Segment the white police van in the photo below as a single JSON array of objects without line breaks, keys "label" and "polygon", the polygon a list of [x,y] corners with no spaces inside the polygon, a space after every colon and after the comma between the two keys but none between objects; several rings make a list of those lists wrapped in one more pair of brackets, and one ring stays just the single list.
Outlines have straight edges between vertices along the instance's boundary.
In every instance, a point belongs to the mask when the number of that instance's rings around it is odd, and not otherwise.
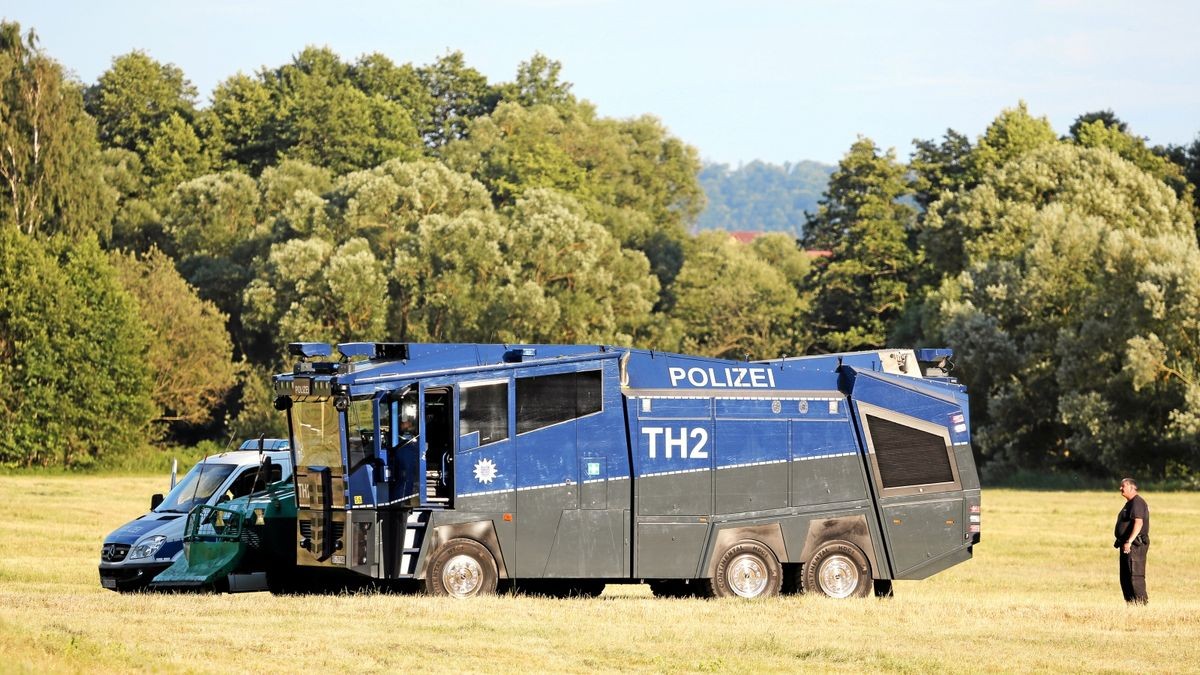
[{"label": "white police van", "polygon": [[[292,472],[291,455],[287,439],[251,439],[245,441],[238,450],[207,457],[204,461],[197,464],[166,495],[156,494],[151,497],[151,511],[113,531],[104,539],[99,567],[101,586],[116,591],[142,590],[158,574],[170,566],[182,553],[184,532],[188,513],[193,507],[204,504],[214,505],[249,494],[264,487],[266,483],[288,478]],[[268,470],[270,475],[261,475],[260,467],[263,454],[271,459]]]}]

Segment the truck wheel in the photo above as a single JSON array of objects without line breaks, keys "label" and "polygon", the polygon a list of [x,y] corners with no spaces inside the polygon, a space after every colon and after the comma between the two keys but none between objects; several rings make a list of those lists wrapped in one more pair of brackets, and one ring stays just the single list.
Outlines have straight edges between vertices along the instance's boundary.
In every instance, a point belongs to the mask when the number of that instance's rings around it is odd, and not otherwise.
[{"label": "truck wheel", "polygon": [[782,572],[780,564],[771,550],[761,543],[751,540],[743,540],[730,547],[721,558],[717,566],[715,576],[710,580],[711,594],[718,598],[731,597],[755,598],[775,596],[779,593],[782,582]]},{"label": "truck wheel", "polygon": [[804,567],[802,579],[804,593],[818,593],[833,598],[864,597],[873,591],[873,582],[869,564],[866,557],[858,547],[846,541],[832,541],[823,545]]},{"label": "truck wheel", "polygon": [[439,549],[428,569],[425,589],[432,595],[461,598],[495,594],[497,587],[498,575],[495,560],[485,547],[474,540],[463,538],[457,538],[449,541]]}]

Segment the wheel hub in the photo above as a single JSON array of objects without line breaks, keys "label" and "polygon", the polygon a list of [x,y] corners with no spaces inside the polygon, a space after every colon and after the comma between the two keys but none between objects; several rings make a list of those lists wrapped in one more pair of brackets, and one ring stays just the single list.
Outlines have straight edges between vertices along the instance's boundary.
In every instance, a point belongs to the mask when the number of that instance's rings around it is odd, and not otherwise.
[{"label": "wheel hub", "polygon": [[853,594],[860,582],[859,569],[848,557],[841,555],[833,555],[821,564],[818,577],[822,591],[828,596],[835,598],[846,598]]},{"label": "wheel hub", "polygon": [[733,592],[739,596],[750,598],[757,597],[762,594],[768,583],[768,572],[761,560],[754,555],[744,554],[735,558],[730,564],[726,573],[726,577]]},{"label": "wheel hub", "polygon": [[453,596],[460,597],[466,597],[476,594],[482,585],[483,571],[478,561],[468,555],[457,555],[449,560],[442,569],[442,582],[448,593]]}]

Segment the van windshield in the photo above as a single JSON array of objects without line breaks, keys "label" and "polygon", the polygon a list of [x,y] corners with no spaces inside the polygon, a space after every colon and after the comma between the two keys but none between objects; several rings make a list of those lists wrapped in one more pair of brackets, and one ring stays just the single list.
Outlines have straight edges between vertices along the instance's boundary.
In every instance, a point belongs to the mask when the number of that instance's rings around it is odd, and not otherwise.
[{"label": "van windshield", "polygon": [[175,487],[165,496],[163,501],[154,511],[159,512],[187,513],[194,506],[206,503],[217,489],[221,486],[238,465],[233,464],[199,463],[191,469]]}]

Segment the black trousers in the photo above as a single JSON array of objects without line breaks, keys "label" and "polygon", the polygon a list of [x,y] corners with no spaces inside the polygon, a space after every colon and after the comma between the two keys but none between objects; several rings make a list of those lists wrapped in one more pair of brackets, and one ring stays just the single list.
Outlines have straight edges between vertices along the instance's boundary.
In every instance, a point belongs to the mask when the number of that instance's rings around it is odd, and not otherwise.
[{"label": "black trousers", "polygon": [[1126,601],[1131,603],[1144,604],[1148,601],[1145,578],[1146,563],[1149,544],[1132,547],[1129,554],[1121,553],[1119,558],[1120,568],[1120,581],[1123,594]]}]

